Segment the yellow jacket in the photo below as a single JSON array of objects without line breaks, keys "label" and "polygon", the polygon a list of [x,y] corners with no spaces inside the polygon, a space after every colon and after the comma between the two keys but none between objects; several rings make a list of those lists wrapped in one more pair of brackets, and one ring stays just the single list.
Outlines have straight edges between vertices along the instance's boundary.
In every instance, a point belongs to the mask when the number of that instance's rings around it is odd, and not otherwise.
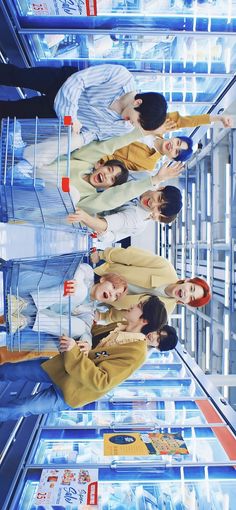
[{"label": "yellow jacket", "polygon": [[[148,251],[139,249],[134,247],[130,247],[126,249],[122,248],[107,248],[99,254],[106,262],[102,265],[94,269],[95,273],[101,276],[106,273],[110,272],[114,272],[123,276],[127,279],[128,283],[150,289],[177,282],[178,278],[177,274],[171,262],[163,257],[155,255]],[[137,303],[145,294],[128,295],[113,304],[112,309],[103,318],[108,321],[113,322],[122,320],[122,316],[119,310],[123,309],[127,309],[132,305]],[[160,300],[164,303],[168,314],[172,314],[177,301],[173,298],[159,296]]]},{"label": "yellow jacket", "polygon": [[142,365],[146,358],[147,352],[147,347],[144,335],[140,334],[140,340],[120,345],[103,346],[100,350],[98,345],[98,347],[90,351],[87,357],[81,352],[78,345],[74,346],[72,350],[56,356],[43,363],[42,367],[47,373],[55,385],[59,387],[63,394],[65,402],[70,406],[75,408],[89,403],[95,401],[126,379],[137,369]]},{"label": "yellow jacket", "polygon": [[[105,162],[111,159],[117,159],[123,162],[126,166],[128,170],[135,171],[154,171],[158,161],[163,156],[159,152],[143,143],[135,141],[128,145],[126,140],[126,145],[116,150],[111,155],[106,155],[101,159]],[[171,112],[166,117],[175,122],[175,127],[172,128],[172,131],[177,129],[196,126],[210,123],[210,115],[207,114],[192,116],[181,117],[178,112]]]}]

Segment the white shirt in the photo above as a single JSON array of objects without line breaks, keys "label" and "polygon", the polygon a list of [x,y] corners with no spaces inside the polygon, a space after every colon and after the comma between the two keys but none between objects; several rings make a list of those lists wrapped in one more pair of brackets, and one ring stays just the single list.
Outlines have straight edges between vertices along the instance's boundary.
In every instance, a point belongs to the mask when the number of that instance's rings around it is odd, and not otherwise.
[{"label": "white shirt", "polygon": [[169,297],[166,293],[165,291],[166,285],[165,285],[158,287],[145,288],[143,287],[131,284],[128,284],[128,293],[131,294],[141,294],[146,293],[154,295],[158,297],[165,297],[165,298]]},{"label": "white shirt", "polygon": [[105,215],[104,217],[107,223],[107,230],[102,234],[98,235],[98,240],[102,242],[104,246],[110,246],[110,243],[117,242],[120,240],[129,236],[134,236],[140,234],[140,232],[144,231],[149,222],[154,220],[149,219],[150,211],[145,210],[138,201],[136,205],[134,203],[130,202],[119,208],[116,213]]}]

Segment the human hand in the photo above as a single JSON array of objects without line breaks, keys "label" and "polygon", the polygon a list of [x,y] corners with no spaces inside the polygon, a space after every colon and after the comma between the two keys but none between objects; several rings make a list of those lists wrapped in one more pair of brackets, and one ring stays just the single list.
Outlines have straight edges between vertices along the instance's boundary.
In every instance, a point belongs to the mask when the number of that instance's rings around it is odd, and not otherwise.
[{"label": "human hand", "polygon": [[68,215],[67,218],[67,222],[71,224],[71,223],[84,222],[86,221],[87,216],[88,216],[86,212],[79,208],[77,208],[75,212]]},{"label": "human hand", "polygon": [[62,352],[67,352],[71,350],[76,344],[75,340],[74,339],[69,337],[65,335],[63,335],[59,338],[60,342],[59,346],[59,350],[62,354]]},{"label": "human hand", "polygon": [[226,115],[221,115],[219,121],[220,119],[222,123],[225,128],[232,128],[232,118],[230,116]]},{"label": "human hand", "polygon": [[167,165],[169,165],[169,161],[167,161],[167,162],[163,164],[159,171],[157,175],[152,178],[152,181],[154,185],[175,178],[177,178],[184,169],[184,164],[181,162],[176,162],[170,166]]},{"label": "human hand", "polygon": [[91,348],[89,343],[86,341],[78,341],[76,342],[78,346],[79,347],[81,352],[83,352],[85,356],[88,356],[88,353]]},{"label": "human hand", "polygon": [[98,251],[97,250],[90,253],[90,259],[92,264],[97,264],[100,260],[100,256]]},{"label": "human hand", "polygon": [[82,126],[82,125],[78,119],[72,119],[72,129],[73,133],[78,134],[80,133]]},{"label": "human hand", "polygon": [[77,284],[76,280],[67,280],[66,283],[66,288],[64,290],[64,295],[73,295],[75,293]]},{"label": "human hand", "polygon": [[155,133],[160,135],[161,133],[162,135],[172,130],[176,129],[177,126],[175,121],[170,118],[166,118],[165,122],[155,130]]}]

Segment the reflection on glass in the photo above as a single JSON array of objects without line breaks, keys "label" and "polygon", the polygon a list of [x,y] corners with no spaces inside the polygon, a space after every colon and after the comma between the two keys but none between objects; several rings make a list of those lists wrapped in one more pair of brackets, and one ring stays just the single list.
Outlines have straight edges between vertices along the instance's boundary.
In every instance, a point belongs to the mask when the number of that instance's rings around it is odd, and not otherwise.
[{"label": "reflection on glass", "polygon": [[135,34],[123,33],[80,35],[79,33],[65,34],[47,34],[33,35],[32,39],[36,54],[41,60],[48,59],[70,60],[72,59],[104,61],[119,63],[129,61],[128,66],[130,70],[161,72],[175,72],[227,73],[236,71],[235,42],[235,37],[217,36],[213,34],[201,35],[173,35],[161,34],[156,36],[145,34]]},{"label": "reflection on glass", "polygon": [[156,410],[149,409],[148,404],[143,410],[141,405],[140,409],[134,406],[130,406],[120,410],[110,410],[103,406],[98,405],[98,409],[93,411],[68,411],[57,413],[53,413],[49,415],[46,421],[46,426],[69,427],[83,428],[94,427],[115,427],[124,429],[125,426],[133,426],[134,428],[140,426],[159,427],[169,425],[197,425],[206,423],[206,419],[202,414],[195,403],[191,402],[160,402],[156,404]]},{"label": "reflection on glass", "polygon": [[139,369],[130,376],[128,380],[134,380],[141,379],[145,382],[146,380],[150,380],[170,378],[178,377],[178,378],[187,376],[187,369],[181,363],[177,364],[160,364],[160,366],[157,362],[154,364],[145,364]]},{"label": "reflection on glass", "polygon": [[[96,462],[103,465],[110,464],[114,458],[121,460],[127,460],[127,456],[103,456],[103,438],[92,438],[86,439],[86,434],[83,433],[83,439],[76,440],[64,439],[40,439],[33,461],[36,464],[50,464],[57,465],[74,463],[79,464],[87,463],[88,465]],[[226,462],[229,460],[227,455],[213,432],[210,428],[200,428],[190,427],[192,428],[174,429],[168,429],[168,432],[180,432],[189,452],[185,455],[178,454],[172,455],[152,455],[150,460],[157,460],[162,461],[168,464],[177,464],[205,462]],[[142,461],[143,457],[137,456],[132,456],[132,460],[137,460]],[[164,433],[167,429],[162,429]]]},{"label": "reflection on glass", "polygon": [[[235,15],[236,8],[234,0],[158,0],[158,2],[155,0],[97,0],[97,15],[124,15],[129,16],[146,15],[175,17],[176,15],[181,16],[216,17],[220,17],[225,16],[230,17]],[[85,10],[84,6],[84,2],[79,2],[75,0],[71,0],[67,2],[61,2],[45,0],[44,2],[33,2],[30,0],[15,0],[18,10],[22,15],[35,16],[71,16],[84,14]]]},{"label": "reflection on glass", "polygon": [[[136,481],[132,475],[128,472],[125,479],[121,483],[116,477],[106,480],[99,480],[99,510],[155,510],[159,509],[178,510],[234,510],[235,506],[236,493],[235,474],[232,469],[227,478],[222,468],[222,479],[219,474],[212,477],[210,470],[203,473],[199,469],[189,472],[189,468],[185,468],[180,474],[175,471],[168,475],[168,480],[165,479],[148,481],[147,476]],[[33,503],[33,498],[38,486],[39,472],[37,479],[29,473],[25,482],[21,498],[18,504],[13,506],[12,510],[19,510],[23,508],[29,510],[37,510]],[[70,505],[70,510],[77,510],[77,507]],[[47,508],[42,505],[39,509],[43,510]]]}]

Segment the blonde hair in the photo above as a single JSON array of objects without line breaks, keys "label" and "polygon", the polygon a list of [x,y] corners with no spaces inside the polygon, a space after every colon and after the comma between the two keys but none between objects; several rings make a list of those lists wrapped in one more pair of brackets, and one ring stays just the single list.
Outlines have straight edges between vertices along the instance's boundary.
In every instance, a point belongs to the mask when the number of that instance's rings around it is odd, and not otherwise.
[{"label": "blonde hair", "polygon": [[128,290],[128,283],[126,279],[122,276],[116,273],[110,272],[112,273],[105,273],[107,274],[103,275],[103,279],[112,283],[116,289],[120,287],[123,287],[124,289],[124,294],[126,294]]}]

